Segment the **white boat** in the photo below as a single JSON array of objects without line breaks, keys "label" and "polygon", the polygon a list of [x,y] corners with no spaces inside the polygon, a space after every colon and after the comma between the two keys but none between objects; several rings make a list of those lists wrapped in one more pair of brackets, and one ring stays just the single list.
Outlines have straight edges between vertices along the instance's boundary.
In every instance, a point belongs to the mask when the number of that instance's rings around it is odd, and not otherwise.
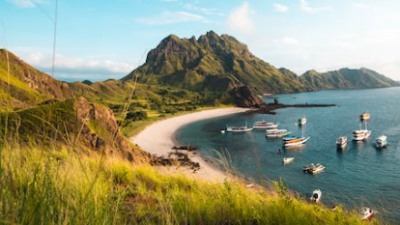
[{"label": "white boat", "polygon": [[282,161],[284,165],[285,164],[288,164],[294,161],[295,158],[293,157],[284,157]]},{"label": "white boat", "polygon": [[326,168],[322,165],[320,164],[312,168],[310,169],[312,170],[306,171],[312,174],[316,174],[321,172]]},{"label": "white boat", "polygon": [[377,212],[368,207],[363,207],[363,210],[361,216],[363,221],[364,220],[370,220],[375,214]]},{"label": "white boat", "polygon": [[222,134],[225,134],[225,130],[223,128],[221,131]]},{"label": "white boat", "polygon": [[227,124],[226,131],[231,132],[236,132],[234,133],[243,132],[247,132],[253,130],[253,128],[251,127],[247,127],[247,122],[245,126],[228,126]]},{"label": "white boat", "polygon": [[365,141],[369,138],[371,134],[371,130],[363,129],[365,130],[357,130],[353,131],[353,141]]},{"label": "white boat", "polygon": [[319,163],[318,164],[314,165],[316,164],[312,164],[304,166],[303,167],[303,171],[307,173],[316,174],[322,172],[325,168],[324,166]]},{"label": "white boat", "polygon": [[387,143],[387,137],[388,136],[383,135],[379,136],[379,137],[375,139],[375,146],[378,148],[382,148],[386,147]]},{"label": "white boat", "polygon": [[253,126],[254,129],[275,129],[277,128],[279,124],[277,122],[276,124],[271,122],[267,122],[263,120],[261,121],[256,121]]},{"label": "white boat", "polygon": [[273,129],[269,130],[266,130],[266,136],[270,138],[278,137],[282,137],[287,135],[291,132],[289,132],[285,129]]},{"label": "white boat", "polygon": [[336,143],[337,147],[342,149],[346,147],[347,143],[347,136],[340,136],[336,141]]},{"label": "white boat", "polygon": [[298,123],[300,126],[305,125],[307,121],[306,117],[302,117],[304,118],[300,118],[298,121]]},{"label": "white boat", "polygon": [[370,119],[370,115],[367,110],[366,112],[361,114],[360,116],[360,120],[365,121],[365,120],[369,120]]},{"label": "white boat", "polygon": [[321,199],[322,195],[322,193],[320,189],[315,189],[313,192],[311,198],[310,196],[310,201],[314,203],[319,203]]},{"label": "white boat", "polygon": [[301,137],[303,138],[292,138],[288,140],[287,139],[283,139],[283,144],[285,147],[294,146],[300,145],[308,141],[310,137],[304,138],[306,137]]}]

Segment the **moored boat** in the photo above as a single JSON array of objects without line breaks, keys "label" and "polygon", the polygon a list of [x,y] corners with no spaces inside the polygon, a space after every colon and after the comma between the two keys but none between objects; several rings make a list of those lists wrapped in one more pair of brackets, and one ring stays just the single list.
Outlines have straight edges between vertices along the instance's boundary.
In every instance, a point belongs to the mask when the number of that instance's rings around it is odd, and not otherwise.
[{"label": "moored boat", "polygon": [[284,163],[282,164],[287,164],[293,162],[295,158],[293,157],[284,157],[282,161]]},{"label": "moored boat", "polygon": [[363,207],[362,216],[361,214],[362,220],[370,220],[375,214],[377,212],[368,207]]},{"label": "moored boat", "polygon": [[295,138],[287,139],[283,139],[283,144],[285,147],[294,146],[300,145],[308,141],[310,137],[303,137],[299,138]]},{"label": "moored boat", "polygon": [[225,134],[225,130],[223,128],[220,132],[223,134]]},{"label": "moored boat", "polygon": [[365,120],[369,120],[370,119],[370,115],[367,110],[366,112],[361,114],[360,116],[360,120],[365,121]]},{"label": "moored boat", "polygon": [[256,121],[253,126],[254,129],[275,129],[277,128],[279,124],[277,123],[267,122],[263,120],[261,121]]},{"label": "moored boat", "polygon": [[266,130],[266,137],[272,138],[277,137],[282,137],[287,135],[291,132],[289,132],[285,129],[273,129],[269,130]]},{"label": "moored boat", "polygon": [[228,126],[227,124],[226,131],[231,132],[237,132],[235,133],[242,132],[247,132],[253,130],[253,127],[248,127],[247,124],[247,122],[245,126]]},{"label": "moored boat", "polygon": [[379,136],[379,137],[375,139],[375,146],[378,148],[382,148],[386,147],[387,143],[387,137],[388,136],[383,135]]},{"label": "moored boat", "polygon": [[338,148],[342,149],[346,147],[347,143],[347,136],[341,136],[336,140],[336,144],[337,148]]},{"label": "moored boat", "polygon": [[310,201],[314,203],[319,203],[321,199],[322,195],[322,193],[320,189],[315,189],[313,192],[311,198],[310,196]]},{"label": "moored boat", "polygon": [[371,134],[371,130],[363,129],[365,130],[357,130],[353,131],[353,141],[365,141],[369,138]]},{"label": "moored boat", "polygon": [[307,165],[303,166],[303,171],[307,173],[316,174],[323,171],[325,168],[324,166],[319,163],[317,164],[312,164],[314,163]]}]

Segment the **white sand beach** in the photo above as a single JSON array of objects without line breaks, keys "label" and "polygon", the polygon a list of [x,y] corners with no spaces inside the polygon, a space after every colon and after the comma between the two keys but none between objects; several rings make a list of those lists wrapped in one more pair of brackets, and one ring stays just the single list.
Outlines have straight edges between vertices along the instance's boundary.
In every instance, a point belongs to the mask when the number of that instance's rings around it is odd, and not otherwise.
[{"label": "white sand beach", "polygon": [[[158,156],[163,156],[167,157],[169,153],[173,151],[172,147],[180,145],[176,143],[175,136],[176,131],[183,126],[200,120],[244,112],[250,110],[243,108],[233,107],[231,108],[224,108],[208,110],[183,115],[174,117],[159,121],[147,127],[136,136],[131,138],[130,141],[140,146],[144,150],[153,155]],[[200,155],[191,153],[189,156],[192,161],[200,163],[200,169],[194,173],[190,168],[160,167],[159,169],[163,172],[182,174],[210,181],[220,182],[227,178],[226,174],[210,163],[205,161]]]}]

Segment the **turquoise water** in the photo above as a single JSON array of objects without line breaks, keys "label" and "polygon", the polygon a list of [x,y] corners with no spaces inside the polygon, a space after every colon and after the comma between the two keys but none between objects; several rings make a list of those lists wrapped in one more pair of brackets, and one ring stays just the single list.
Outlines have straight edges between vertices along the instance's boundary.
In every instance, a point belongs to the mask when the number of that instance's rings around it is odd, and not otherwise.
[{"label": "turquoise water", "polygon": [[[266,115],[250,113],[240,114],[206,120],[187,125],[177,132],[176,137],[181,144],[189,144],[199,147],[202,154],[206,156],[214,155],[216,151],[228,150],[235,168],[246,178],[258,180],[278,180],[282,178],[288,184],[289,188],[299,193],[304,197],[310,195],[315,188],[320,188],[323,193],[322,201],[329,206],[340,203],[350,208],[365,206],[371,206],[379,211],[380,216],[387,220],[398,223],[400,218],[400,88],[338,91],[326,91],[296,94],[276,95],[280,102],[288,104],[319,103],[336,104],[336,107],[318,108],[289,108],[278,110],[276,115]],[[264,130],[256,130],[246,133],[231,133],[221,134],[220,130],[227,125],[243,125],[246,121],[250,125],[256,121],[263,120],[281,123],[279,127],[291,130],[293,135],[302,135],[311,137],[305,146],[299,149],[285,149],[282,154],[275,153],[278,148],[283,149],[281,139],[266,139]],[[367,110],[372,114],[367,128],[373,131],[370,140],[359,144],[349,142],[347,148],[343,151],[336,151],[335,141],[338,136],[347,135],[351,141],[352,131],[364,126],[359,120],[359,115]],[[302,165],[318,162],[326,166],[326,170],[318,175],[310,175],[302,173]],[[387,135],[389,144],[387,148],[382,150],[375,149],[372,143],[374,139],[382,134]],[[283,166],[281,161],[283,156],[292,156],[296,158],[294,163]],[[307,123],[303,129],[296,125],[297,119],[303,116],[307,116]],[[272,99],[263,99],[268,103]]]}]

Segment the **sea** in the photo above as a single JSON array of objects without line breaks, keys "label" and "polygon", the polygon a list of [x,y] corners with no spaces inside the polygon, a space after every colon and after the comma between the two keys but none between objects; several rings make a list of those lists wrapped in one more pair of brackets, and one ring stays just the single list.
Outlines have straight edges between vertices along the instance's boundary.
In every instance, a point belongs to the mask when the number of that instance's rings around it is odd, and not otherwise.
[{"label": "sea", "polygon": [[[222,154],[229,164],[231,169],[247,179],[267,185],[275,181],[283,180],[291,190],[295,192],[303,198],[309,198],[313,190],[319,188],[322,192],[322,202],[329,207],[341,204],[347,209],[360,210],[364,205],[378,211],[378,216],[392,223],[400,223],[400,87],[392,88],[353,90],[338,90],[268,96],[262,99],[267,103],[271,103],[275,97],[283,104],[335,104],[335,107],[297,108],[287,108],[276,110],[276,115],[271,115],[252,113],[244,113],[209,119],[186,125],[176,132],[176,140],[183,145],[189,144],[198,147],[201,154],[206,157],[218,157]],[[265,138],[265,130],[255,130],[243,133],[220,133],[228,125],[251,125],[255,122],[262,120],[279,123],[279,128],[291,131],[291,135],[310,137],[309,141],[301,148],[283,149],[281,138]],[[352,131],[366,127],[372,131],[370,139],[364,142],[351,142]],[[326,167],[325,171],[316,175],[305,174],[302,170],[303,164],[320,163]],[[382,150],[374,147],[373,142],[379,135],[386,135],[388,139],[388,146]],[[335,142],[339,136],[347,136],[350,141],[344,150],[337,150]],[[371,114],[371,119],[366,123],[360,121],[359,115],[367,111]],[[296,157],[294,162],[286,165],[282,164],[282,157]],[[300,117],[307,117],[307,123],[300,127],[297,123]],[[276,149],[281,149],[282,153],[278,154]]]}]

